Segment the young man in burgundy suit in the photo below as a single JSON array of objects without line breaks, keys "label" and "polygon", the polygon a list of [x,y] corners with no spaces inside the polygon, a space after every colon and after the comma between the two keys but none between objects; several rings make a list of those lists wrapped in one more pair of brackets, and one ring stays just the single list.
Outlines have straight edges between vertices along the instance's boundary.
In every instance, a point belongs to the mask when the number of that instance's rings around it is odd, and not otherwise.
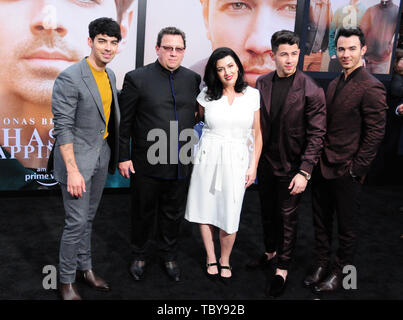
[{"label": "young man in burgundy suit", "polygon": [[[326,96],[327,108],[327,132],[325,137],[324,148],[318,166],[313,175],[312,182],[312,197],[315,237],[316,264],[311,273],[304,279],[304,286],[313,287],[315,293],[334,291],[341,286],[344,266],[353,264],[353,258],[355,249],[356,229],[360,201],[359,197],[363,181],[373,159],[384,134],[386,112],[387,106],[384,86],[363,67],[363,57],[367,49],[362,31],[358,28],[352,29],[340,29],[335,39],[336,43],[337,56],[344,72],[329,84]],[[338,221],[338,248],[334,264],[330,263],[333,213]]]},{"label": "young man in burgundy suit", "polygon": [[316,85],[312,79],[297,69],[300,51],[299,46],[299,38],[294,32],[284,30],[274,33],[271,39],[272,49],[271,55],[277,70],[261,77],[257,81],[257,87],[261,94],[261,121],[264,144],[258,170],[258,182],[262,211],[262,220],[264,233],[265,253],[261,258],[250,262],[247,266],[251,268],[271,262],[277,256],[276,271],[273,279],[266,289],[266,295],[276,297],[283,293],[295,243],[297,227],[297,207],[309,180],[313,168],[319,159],[325,133],[326,121],[325,99],[323,90]]}]

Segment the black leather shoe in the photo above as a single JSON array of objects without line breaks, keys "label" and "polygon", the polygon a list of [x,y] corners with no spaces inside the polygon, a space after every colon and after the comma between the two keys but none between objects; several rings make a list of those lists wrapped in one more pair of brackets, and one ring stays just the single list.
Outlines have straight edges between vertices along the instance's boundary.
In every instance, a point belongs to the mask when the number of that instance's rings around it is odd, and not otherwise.
[{"label": "black leather shoe", "polygon": [[266,295],[273,298],[278,297],[282,295],[285,289],[287,282],[281,275],[275,275],[270,284],[270,287],[268,291],[266,288]]},{"label": "black leather shoe", "polygon": [[322,282],[320,282],[314,286],[313,291],[316,293],[328,292],[332,292],[340,288],[342,280],[342,276],[340,272],[331,272],[329,276],[325,278]]},{"label": "black leather shoe", "polygon": [[232,272],[230,277],[223,277],[221,274],[221,270],[223,269],[227,269],[231,271],[232,271],[232,267],[230,266],[224,266],[220,264],[219,267],[219,272],[220,270],[219,277],[222,283],[226,284],[224,285],[229,285],[231,283],[232,279]]},{"label": "black leather shoe", "polygon": [[66,284],[60,283],[59,288],[60,293],[63,300],[82,300],[77,290],[76,285],[75,283],[68,283]]},{"label": "black leather shoe", "polygon": [[321,266],[314,268],[314,271],[306,276],[303,282],[304,287],[308,288],[322,281],[328,275],[329,271],[328,267]]},{"label": "black leather shoe", "polygon": [[165,268],[168,275],[173,281],[178,282],[180,281],[180,269],[176,261],[167,261],[169,262],[165,262]]},{"label": "black leather shoe", "polygon": [[130,268],[130,272],[133,277],[136,281],[139,281],[143,279],[144,278],[146,263],[144,260],[134,260],[131,265]]},{"label": "black leather shoe", "polygon": [[219,265],[216,261],[215,263],[207,263],[206,266],[205,273],[208,279],[215,281],[216,280],[219,278],[219,270],[218,273],[214,274],[208,273],[208,268],[213,266],[217,266],[217,269]]},{"label": "black leather shoe", "polygon": [[103,291],[105,292],[110,291],[110,287],[108,283],[106,281],[99,277],[90,269],[91,270],[80,271],[82,270],[77,270],[76,275],[77,280],[81,281],[85,283],[91,287],[99,291]]},{"label": "black leather shoe", "polygon": [[270,267],[272,262],[274,261],[275,256],[270,259],[267,259],[267,255],[265,254],[261,255],[261,256],[251,260],[246,264],[246,268],[251,270],[259,268],[263,268]]}]

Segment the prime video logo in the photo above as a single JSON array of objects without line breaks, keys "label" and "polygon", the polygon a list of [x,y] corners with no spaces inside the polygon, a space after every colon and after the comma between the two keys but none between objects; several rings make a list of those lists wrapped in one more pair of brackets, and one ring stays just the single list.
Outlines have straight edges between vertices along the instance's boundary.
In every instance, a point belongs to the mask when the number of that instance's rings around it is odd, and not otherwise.
[{"label": "prime video logo", "polygon": [[54,177],[52,173],[47,173],[45,168],[38,168],[37,171],[30,174],[25,174],[25,182],[34,181],[40,185],[50,187],[48,186],[53,186],[58,184],[59,183],[54,180]]}]

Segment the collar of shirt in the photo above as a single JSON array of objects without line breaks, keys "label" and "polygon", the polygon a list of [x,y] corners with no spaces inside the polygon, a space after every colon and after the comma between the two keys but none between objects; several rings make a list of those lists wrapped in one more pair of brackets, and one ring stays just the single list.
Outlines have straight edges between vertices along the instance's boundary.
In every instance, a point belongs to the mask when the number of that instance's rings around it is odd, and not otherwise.
[{"label": "collar of shirt", "polygon": [[341,79],[342,81],[347,83],[349,81],[353,78],[355,77],[359,70],[360,70],[364,67],[362,66],[359,67],[353,71],[350,75],[349,74],[345,80],[345,78],[344,71],[341,75]]},{"label": "collar of shirt", "polygon": [[160,63],[158,59],[155,62],[155,64],[159,70],[168,75],[170,74],[174,74],[174,75],[178,73],[180,71],[181,67],[180,65],[177,69],[176,69],[173,71],[171,71],[163,67]]}]

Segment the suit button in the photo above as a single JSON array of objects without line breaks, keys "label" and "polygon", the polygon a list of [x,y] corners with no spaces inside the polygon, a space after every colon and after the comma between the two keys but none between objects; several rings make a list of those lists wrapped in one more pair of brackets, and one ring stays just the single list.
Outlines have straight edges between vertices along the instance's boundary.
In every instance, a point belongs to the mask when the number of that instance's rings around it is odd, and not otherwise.
[{"label": "suit button", "polygon": [[101,134],[105,133],[105,130],[101,130],[100,132]]}]

